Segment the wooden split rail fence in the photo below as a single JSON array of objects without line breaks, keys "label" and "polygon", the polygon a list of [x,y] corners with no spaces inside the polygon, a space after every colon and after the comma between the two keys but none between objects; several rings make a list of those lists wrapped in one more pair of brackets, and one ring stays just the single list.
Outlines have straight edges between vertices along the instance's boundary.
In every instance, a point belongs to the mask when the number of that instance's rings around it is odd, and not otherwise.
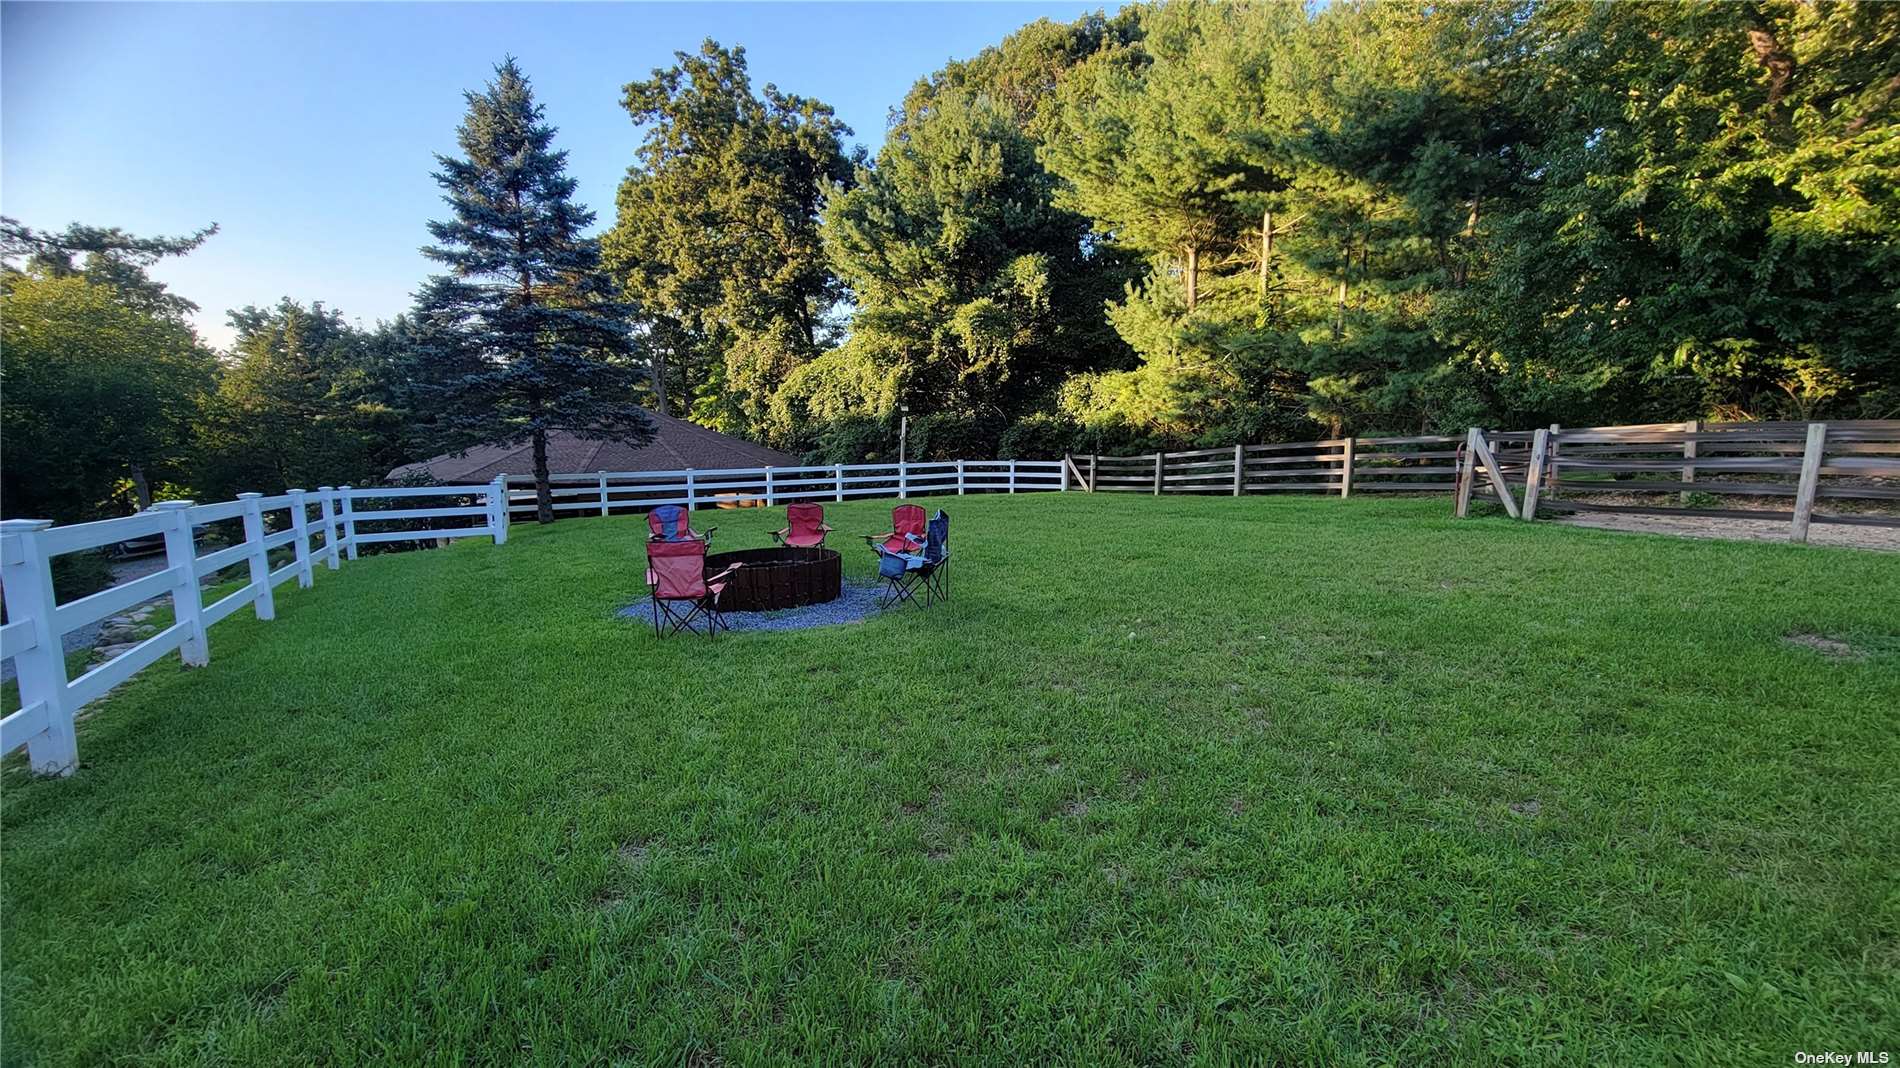
[{"label": "wooden split rail fence", "polygon": [[[1900,514],[1827,509],[1830,501],[1900,502],[1900,420],[1822,423],[1684,423],[1507,431],[1473,428],[1462,436],[1370,436],[1123,456],[1073,455],[1065,458],[1070,478],[1088,492],[1234,495],[1282,492],[1338,495],[1379,492],[1450,493],[1456,515],[1466,515],[1472,499],[1494,501],[1515,517],[1527,519],[1549,512],[1613,512],[1697,517],[1788,520],[1792,540],[1805,541],[1810,523],[1900,526]],[[1704,507],[1693,494],[1790,497],[1788,510]],[[1636,503],[1603,500],[1611,495],[1637,498]]]},{"label": "wooden split rail fence", "polygon": [[[1524,519],[1534,518],[1539,510],[1570,513],[1606,513],[1788,521],[1791,541],[1806,542],[1812,523],[1900,527],[1900,512],[1841,508],[1834,502],[1900,502],[1900,420],[1831,422],[1689,423],[1538,430],[1525,483]],[[1786,508],[1722,508],[1720,497],[1787,498]]]},{"label": "wooden split rail fence", "polygon": [[[1459,463],[1469,437],[1466,436],[1355,437],[1125,456],[1073,455],[1066,459],[1071,479],[1090,492],[1184,493],[1231,495],[1284,492],[1349,496],[1355,493],[1398,492],[1454,492],[1458,484]],[[1527,460],[1532,433],[1491,433],[1487,436],[1506,471],[1521,472]]]}]

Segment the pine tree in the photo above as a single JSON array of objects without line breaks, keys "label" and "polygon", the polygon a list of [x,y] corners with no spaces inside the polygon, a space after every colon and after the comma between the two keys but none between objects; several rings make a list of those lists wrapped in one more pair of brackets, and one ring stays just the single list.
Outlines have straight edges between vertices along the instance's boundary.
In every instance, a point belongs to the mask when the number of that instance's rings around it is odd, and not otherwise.
[{"label": "pine tree", "polygon": [[546,436],[554,430],[645,443],[653,432],[635,397],[642,373],[636,364],[629,312],[601,267],[598,241],[583,235],[595,215],[571,200],[576,183],[565,174],[566,152],[550,149],[555,128],[546,123],[527,80],[510,57],[483,93],[466,93],[468,109],[457,136],[464,158],[440,157],[437,178],[454,218],[429,224],[437,244],[422,251],[451,270],[430,280],[418,298],[418,311],[431,319],[447,343],[434,351],[423,370],[436,422],[455,446],[532,442],[538,521],[553,521]]}]

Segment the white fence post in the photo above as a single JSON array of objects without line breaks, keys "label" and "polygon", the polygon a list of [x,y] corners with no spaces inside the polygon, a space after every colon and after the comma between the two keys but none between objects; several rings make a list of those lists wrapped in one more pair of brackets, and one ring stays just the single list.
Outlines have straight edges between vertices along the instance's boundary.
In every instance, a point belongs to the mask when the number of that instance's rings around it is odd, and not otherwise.
[{"label": "white fence post", "polygon": [[696,508],[696,486],[695,473],[693,469],[687,469],[685,473],[686,477],[686,507],[690,512]]},{"label": "white fence post", "polygon": [[257,591],[253,604],[256,617],[262,620],[274,620],[274,604],[267,551],[264,544],[265,534],[262,512],[259,503],[263,495],[257,491],[237,494],[244,508],[242,517],[250,581]]},{"label": "white fence post", "polygon": [[52,520],[16,519],[0,521],[0,583],[11,620],[31,626],[32,646],[14,655],[22,710],[41,705],[46,728],[26,741],[32,771],[47,775],[70,775],[77,766],[76,734],[67,699],[67,677],[62,637],[54,627],[56,600],[49,564],[38,534],[53,525]]},{"label": "white fence post", "polygon": [[319,486],[320,502],[320,516],[325,540],[323,554],[328,569],[335,570],[339,567],[337,524],[335,505],[336,492],[333,486]]},{"label": "white fence post", "polygon": [[768,507],[775,505],[774,480],[773,466],[768,465],[764,468],[765,502]]},{"label": "white fence post", "polygon": [[305,491],[301,489],[291,489],[286,492],[291,500],[291,514],[298,582],[300,587],[309,588],[314,584],[310,554],[307,508]]},{"label": "white fence post", "polygon": [[1819,471],[1824,458],[1827,427],[1826,422],[1809,422],[1793,512],[1790,540],[1797,543],[1807,543],[1814,503],[1818,494]]},{"label": "white fence post", "polygon": [[1013,494],[1017,492],[1017,461],[1012,458],[1009,462],[1008,473],[1008,492]]},{"label": "white fence post", "polygon": [[960,458],[957,462],[956,474],[957,480],[957,491],[958,495],[965,495],[966,491],[966,462]]},{"label": "white fence post", "polygon": [[599,513],[603,518],[609,515],[608,481],[606,472],[603,470],[598,472],[599,500]]},{"label": "white fence post", "polygon": [[189,511],[193,501],[163,501],[154,505],[152,510],[168,514],[171,523],[164,532],[167,564],[178,572],[170,591],[176,621],[187,626],[180,648],[181,660],[188,666],[202,666],[208,663],[208,644],[202,617],[202,603],[196,571],[195,543]]},{"label": "white fence post", "polygon": [[505,474],[499,474],[490,482],[487,494],[492,543],[498,546],[506,543],[511,515],[506,478]]},{"label": "white fence post", "polygon": [[1065,454],[1065,459],[1061,462],[1059,469],[1060,481],[1059,488],[1061,492],[1066,492],[1069,487],[1069,464]]},{"label": "white fence post", "polygon": [[907,461],[901,461],[898,465],[899,499],[907,499],[908,495],[908,478]]},{"label": "white fence post", "polygon": [[342,546],[349,560],[358,560],[358,547],[356,541],[355,521],[351,496],[351,486],[346,484],[339,487],[340,512],[343,529]]},{"label": "white fence post", "polygon": [[842,503],[845,499],[845,483],[844,468],[842,464],[838,464],[834,466],[835,492],[835,502]]}]

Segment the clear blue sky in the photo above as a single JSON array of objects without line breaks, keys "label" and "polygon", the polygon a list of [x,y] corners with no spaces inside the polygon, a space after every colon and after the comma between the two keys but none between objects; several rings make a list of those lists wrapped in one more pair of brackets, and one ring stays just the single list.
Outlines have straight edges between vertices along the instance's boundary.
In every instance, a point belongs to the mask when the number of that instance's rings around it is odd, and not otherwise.
[{"label": "clear blue sky", "polygon": [[227,344],[226,310],[288,297],[323,301],[366,325],[399,313],[431,266],[415,251],[428,240],[424,222],[442,215],[432,153],[452,151],[464,90],[479,88],[504,54],[517,55],[568,152],[581,199],[610,225],[615,187],[632,159],[638,133],[619,103],[620,89],[708,37],[746,46],[753,81],[825,100],[873,152],[883,141],[886,116],[914,80],[952,58],[967,57],[1037,17],[1072,19],[1102,3],[876,4],[121,4],[8,2],[0,6],[0,212],[45,229],[80,221],[146,233],[180,234],[216,220],[223,230],[200,250],[155,272],[177,292],[202,305],[198,328],[213,343]]}]

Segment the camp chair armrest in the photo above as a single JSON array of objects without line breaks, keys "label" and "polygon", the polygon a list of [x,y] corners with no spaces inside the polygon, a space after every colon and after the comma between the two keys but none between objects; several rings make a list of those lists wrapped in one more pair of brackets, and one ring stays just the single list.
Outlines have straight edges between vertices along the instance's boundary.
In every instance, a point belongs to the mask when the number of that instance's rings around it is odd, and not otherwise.
[{"label": "camp chair armrest", "polygon": [[774,542],[782,544],[785,536],[790,532],[790,526],[777,530],[771,531],[770,535]]},{"label": "camp chair armrest", "polygon": [[742,562],[733,564],[717,574],[706,578],[705,581],[708,586],[723,581],[745,566]]}]

